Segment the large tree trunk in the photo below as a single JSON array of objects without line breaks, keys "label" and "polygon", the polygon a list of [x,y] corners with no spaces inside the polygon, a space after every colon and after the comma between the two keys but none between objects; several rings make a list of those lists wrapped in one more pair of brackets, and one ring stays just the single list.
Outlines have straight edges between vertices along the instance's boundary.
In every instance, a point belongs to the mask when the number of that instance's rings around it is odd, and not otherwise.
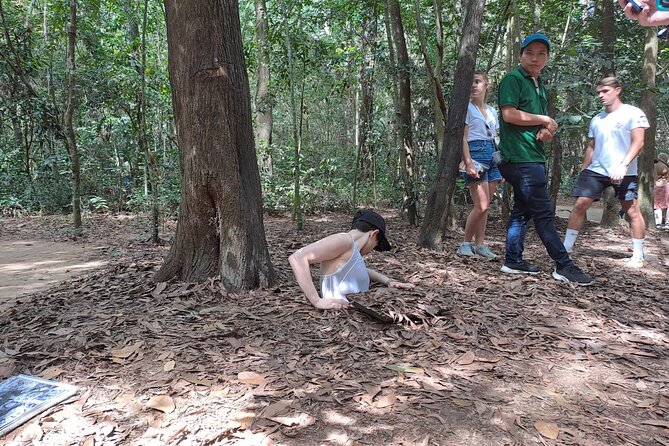
[{"label": "large tree trunk", "polygon": [[419,246],[435,250],[440,249],[446,225],[457,172],[457,166],[461,157],[461,149],[464,131],[464,125],[476,60],[485,0],[470,0],[465,13],[463,29],[451,98],[446,126],[445,148],[441,156],[437,176],[430,190],[426,207],[425,219],[421,227],[421,231],[418,242]]},{"label": "large tree trunk", "polygon": [[256,39],[257,51],[257,80],[255,96],[256,122],[256,142],[260,155],[260,163],[265,174],[271,177],[273,173],[272,154],[271,150],[273,123],[273,102],[270,90],[270,62],[268,32],[268,24],[266,0],[255,0]]},{"label": "large tree trunk", "polygon": [[77,4],[76,0],[70,0],[70,20],[68,34],[67,59],[67,93],[66,106],[63,118],[67,147],[71,163],[72,177],[72,201],[73,225],[75,229],[81,229],[82,225],[81,210],[81,183],[80,162],[73,122],[73,117],[76,104],[76,73],[75,54],[77,31]]},{"label": "large tree trunk", "polygon": [[201,281],[219,274],[222,283],[229,291],[240,291],[270,285],[274,277],[266,242],[262,214],[260,179],[254,147],[249,86],[242,44],[237,0],[213,2],[202,0],[165,0],[170,80],[180,156],[181,182],[181,201],[175,238],[165,261],[155,278],[158,282],[175,278],[186,281]]},{"label": "large tree trunk", "polygon": [[654,160],[656,148],[655,141],[656,137],[657,109],[658,103],[656,85],[656,80],[658,45],[657,30],[653,28],[646,28],[645,35],[644,65],[641,75],[641,83],[645,88],[641,93],[640,108],[646,113],[650,126],[645,132],[644,147],[638,157],[639,195],[639,205],[645,220],[646,227],[654,223],[653,191],[654,187]]},{"label": "large tree trunk", "polygon": [[415,187],[414,164],[415,163],[412,130],[410,66],[399,2],[398,0],[388,0],[387,3],[397,59],[397,66],[399,81],[399,108],[397,112],[399,137],[401,141],[400,156],[403,172],[403,183],[404,193],[403,208],[407,215],[409,223],[414,226],[418,224],[417,205],[417,199]]}]

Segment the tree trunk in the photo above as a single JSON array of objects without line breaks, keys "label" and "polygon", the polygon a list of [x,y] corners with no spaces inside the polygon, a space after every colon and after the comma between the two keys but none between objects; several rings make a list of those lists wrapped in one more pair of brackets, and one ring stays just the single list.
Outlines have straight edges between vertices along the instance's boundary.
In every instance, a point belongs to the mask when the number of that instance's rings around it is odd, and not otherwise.
[{"label": "tree trunk", "polygon": [[602,46],[601,56],[603,57],[602,72],[602,76],[606,77],[615,75],[615,59],[614,55],[615,41],[616,36],[615,27],[614,5],[613,2],[606,0],[602,0],[602,6],[601,10],[602,24],[601,32]]},{"label": "tree trunk", "polygon": [[141,35],[134,0],[125,0],[122,5],[126,15],[127,31],[131,50],[129,55],[130,65],[134,67],[140,81],[135,90],[135,97],[134,104],[129,107],[128,113],[141,155],[144,159],[145,165],[145,193],[150,193],[152,214],[151,223],[151,240],[155,243],[159,243],[159,225],[160,209],[158,200],[160,172],[155,151],[150,149],[146,118],[146,43],[148,12],[148,0],[143,1],[142,28]]},{"label": "tree trunk", "polygon": [[[507,72],[514,68],[518,63],[518,57],[520,53],[520,29],[517,11],[516,0],[509,0],[507,11],[507,22],[505,66]],[[511,208],[511,204],[512,188],[508,182],[504,182],[502,186],[502,197],[501,201],[502,213],[502,220],[508,221]]]},{"label": "tree trunk", "polygon": [[285,22],[284,37],[286,45],[288,64],[289,90],[294,151],[294,171],[293,175],[294,183],[294,191],[292,217],[296,223],[296,227],[299,231],[303,229],[304,221],[301,203],[301,140],[298,125],[298,115],[296,101],[296,85],[292,43],[290,35],[289,22],[288,17],[290,16],[288,9],[285,12]]},{"label": "tree trunk", "polygon": [[[549,192],[553,203],[553,213],[555,213],[562,175],[562,161],[563,153],[560,135],[558,131],[551,142],[551,151],[550,188]],[[557,116],[556,105],[556,93],[554,88],[551,88],[548,92],[548,112],[549,116]]]},{"label": "tree trunk", "polygon": [[377,16],[376,5],[373,1],[362,13],[365,14],[361,39],[362,65],[360,71],[360,79],[359,98],[357,109],[357,136],[356,140],[358,161],[357,166],[358,170],[355,174],[356,179],[366,180],[372,175],[371,170],[375,154],[373,142],[369,140],[373,130],[374,115],[373,111],[374,99],[374,86],[378,35],[377,28]]},{"label": "tree trunk", "polygon": [[397,112],[399,137],[401,141],[400,156],[403,172],[403,187],[404,191],[403,208],[407,215],[408,221],[413,226],[418,225],[417,204],[417,198],[415,189],[414,164],[414,152],[412,132],[410,65],[399,4],[399,0],[388,0],[387,4],[397,59],[397,66],[399,81],[399,108]]},{"label": "tree trunk", "polygon": [[485,0],[470,0],[465,13],[463,29],[451,98],[446,126],[445,148],[440,159],[437,177],[429,192],[425,216],[418,242],[419,246],[435,250],[440,249],[449,213],[449,209],[457,175],[457,166],[460,160],[467,106],[475,67]]},{"label": "tree trunk", "polygon": [[273,102],[270,90],[271,81],[270,70],[270,59],[268,33],[268,24],[266,0],[255,0],[256,39],[257,51],[257,79],[255,97],[256,121],[256,142],[260,156],[260,164],[265,174],[271,177],[273,173],[272,153],[271,148],[273,124]]},{"label": "tree trunk", "polygon": [[254,146],[249,86],[242,45],[238,6],[235,0],[208,1],[204,0],[165,0],[170,80],[180,157],[181,185],[181,201],[175,238],[165,261],[154,280],[163,281],[173,279],[196,282],[218,275],[228,291],[241,291],[272,284],[274,275],[265,238],[262,214],[260,180]]},{"label": "tree trunk", "polygon": [[654,226],[654,211],[653,200],[654,178],[654,160],[656,149],[657,108],[658,104],[656,85],[656,80],[658,45],[657,31],[655,27],[645,28],[644,64],[641,75],[641,85],[645,87],[641,94],[640,107],[645,113],[648,119],[650,127],[645,132],[644,146],[638,157],[639,195],[639,205],[647,227]]},{"label": "tree trunk", "polygon": [[436,147],[437,157],[440,157],[443,150],[446,110],[442,87],[442,74],[444,53],[443,44],[443,24],[441,12],[442,8],[441,4],[441,0],[433,0],[433,4],[435,16],[436,46],[435,66],[433,67],[428,54],[423,24],[420,13],[420,0],[416,0],[416,10],[417,30],[421,51],[424,61],[427,73],[432,86],[432,101],[434,112],[434,126],[436,137]]},{"label": "tree trunk", "polygon": [[[601,53],[603,60],[601,69],[602,77],[612,76],[615,75],[615,56],[614,52],[615,44],[615,32],[614,7],[613,3],[603,0],[601,6],[601,31],[602,49]],[[602,201],[604,206],[601,220],[600,221],[600,226],[605,227],[613,227],[618,225],[620,221],[619,213],[620,207],[619,201],[614,194],[612,186],[603,192]]]},{"label": "tree trunk", "polygon": [[67,93],[66,106],[63,118],[67,147],[71,163],[72,177],[72,201],[73,223],[75,229],[79,230],[82,228],[81,205],[81,183],[80,162],[73,122],[73,117],[76,104],[76,76],[75,53],[77,30],[77,0],[70,0],[70,20],[68,32],[68,41],[66,61],[67,65]]},{"label": "tree trunk", "polygon": [[610,228],[617,226],[620,222],[619,209],[620,211],[620,204],[619,200],[616,196],[613,187],[607,187],[603,192],[601,200],[603,204],[603,210],[601,219],[599,225],[603,227]]}]

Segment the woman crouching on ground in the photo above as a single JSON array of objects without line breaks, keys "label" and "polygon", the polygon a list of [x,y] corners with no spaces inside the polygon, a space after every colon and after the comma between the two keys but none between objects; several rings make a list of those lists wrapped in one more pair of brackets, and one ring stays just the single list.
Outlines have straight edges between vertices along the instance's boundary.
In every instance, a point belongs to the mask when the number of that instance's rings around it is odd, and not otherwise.
[{"label": "woman crouching on ground", "polygon": [[[391,288],[410,289],[415,288],[413,284],[396,281],[382,274],[367,268],[362,257],[374,250],[379,251],[389,251],[391,247],[386,237],[386,227],[384,219],[372,210],[364,209],[358,211],[354,216],[350,231],[331,235],[298,250],[289,257],[289,261],[299,286],[313,306],[320,309],[338,309],[347,308],[350,304],[345,295],[368,291],[371,282],[377,282]],[[320,263],[321,280],[320,278],[321,293],[320,297],[313,283],[310,271],[310,264]]]}]

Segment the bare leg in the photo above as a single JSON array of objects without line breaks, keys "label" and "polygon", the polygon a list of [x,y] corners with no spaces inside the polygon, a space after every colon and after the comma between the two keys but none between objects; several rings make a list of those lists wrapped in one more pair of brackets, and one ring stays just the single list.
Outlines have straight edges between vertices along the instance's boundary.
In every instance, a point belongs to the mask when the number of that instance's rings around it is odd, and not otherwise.
[{"label": "bare leg", "polygon": [[567,227],[568,229],[572,229],[577,231],[581,229],[585,221],[587,211],[592,205],[594,201],[592,198],[586,197],[578,197],[576,202],[570,214]]},{"label": "bare leg", "polygon": [[642,214],[640,209],[639,209],[637,200],[631,200],[629,201],[621,201],[621,205],[623,209],[626,213],[629,220],[631,237],[634,239],[641,239],[645,238],[645,222]]},{"label": "bare leg", "polygon": [[[473,240],[476,245],[481,245],[483,242],[485,227],[487,220],[488,207],[490,202],[489,190],[487,182],[478,182],[474,183],[469,183],[468,185],[474,206],[467,219],[465,227],[465,242],[470,242]],[[483,221],[483,226],[481,231],[481,224]]]}]

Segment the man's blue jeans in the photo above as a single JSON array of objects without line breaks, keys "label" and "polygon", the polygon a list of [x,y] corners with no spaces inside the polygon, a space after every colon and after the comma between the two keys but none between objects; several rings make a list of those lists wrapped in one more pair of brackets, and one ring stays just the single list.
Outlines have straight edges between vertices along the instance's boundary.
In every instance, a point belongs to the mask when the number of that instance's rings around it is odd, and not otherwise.
[{"label": "man's blue jeans", "polygon": [[499,165],[500,171],[507,182],[513,187],[514,201],[507,228],[505,262],[518,263],[523,261],[524,242],[527,229],[527,224],[530,219],[534,219],[535,228],[548,253],[558,266],[564,266],[572,263],[555,226],[555,217],[552,202],[548,193],[546,168],[544,163],[508,163],[504,162]]}]

